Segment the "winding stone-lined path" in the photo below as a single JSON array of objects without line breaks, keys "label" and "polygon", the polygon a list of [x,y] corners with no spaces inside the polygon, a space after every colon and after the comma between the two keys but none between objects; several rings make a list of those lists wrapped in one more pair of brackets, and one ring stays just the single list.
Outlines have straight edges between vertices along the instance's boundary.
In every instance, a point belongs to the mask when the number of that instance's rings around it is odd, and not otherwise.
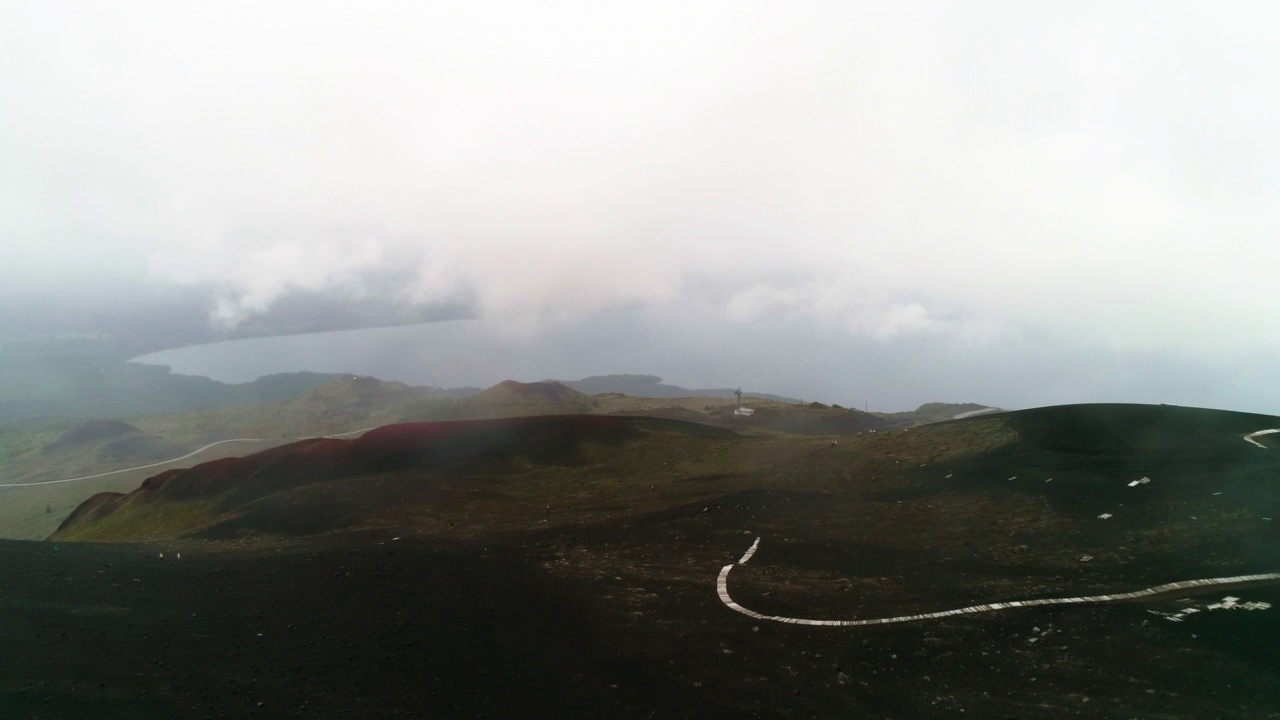
[{"label": "winding stone-lined path", "polygon": [[846,620],[824,620],[767,615],[746,608],[733,601],[728,590],[728,578],[734,566],[747,563],[758,549],[760,542],[759,537],[738,562],[724,566],[720,572],[717,582],[717,590],[721,601],[729,608],[754,619],[797,625],[836,627],[854,627],[919,621],[1017,608],[1056,605],[1109,602],[1154,596],[1176,591],[1218,585],[1231,585],[1257,582],[1280,581],[1280,572],[1201,579],[1174,582],[1134,591],[1112,594],[1076,597],[1032,599],[986,604],[936,612],[881,618]]},{"label": "winding stone-lined path", "polygon": [[1245,441],[1262,448],[1266,449],[1268,447],[1260,443],[1253,439],[1256,437],[1272,434],[1280,433],[1280,428],[1274,428],[1257,431],[1248,435],[1244,436]]}]

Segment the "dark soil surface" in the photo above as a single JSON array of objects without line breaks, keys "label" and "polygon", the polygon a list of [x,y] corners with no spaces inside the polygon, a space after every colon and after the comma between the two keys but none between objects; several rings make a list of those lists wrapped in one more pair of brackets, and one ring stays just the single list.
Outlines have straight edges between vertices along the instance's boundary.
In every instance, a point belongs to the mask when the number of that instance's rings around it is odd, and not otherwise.
[{"label": "dark soil surface", "polygon": [[[449,464],[451,475],[413,471],[335,477],[255,497],[236,518],[187,537],[138,543],[0,542],[0,718],[767,717],[792,718],[1271,718],[1280,713],[1280,610],[1207,610],[1227,595],[1280,606],[1280,585],[1254,584],[1115,603],[1013,609],[962,617],[865,628],[799,627],[745,617],[720,603],[716,575],[761,537],[759,551],[728,581],[734,600],[756,612],[819,619],[874,618],[1018,599],[1121,592],[1179,580],[1280,570],[1280,536],[1264,516],[1276,498],[1277,452],[1243,443],[1240,435],[1276,418],[1178,415],[1164,410],[1165,430],[1141,411],[1115,426],[1145,428],[1136,446],[1093,431],[1091,411],[992,418],[841,439],[744,439],[707,429],[704,437],[664,424],[572,444],[558,461],[522,453],[498,465]],[[396,455],[413,433],[403,426],[358,445],[313,444],[315,449],[374,447]],[[347,524],[323,521],[336,507],[358,519]],[[1159,614],[1201,608],[1176,623]],[[1129,410],[1094,409],[1104,420]]]},{"label": "dark soil surface", "polygon": [[[792,523],[805,499],[739,496],[709,508],[670,512],[618,527],[562,528],[494,541],[419,541],[371,535],[240,546],[205,542],[135,545],[0,543],[0,718],[469,717],[721,717],[1272,718],[1280,691],[1280,627],[1274,612],[1207,612],[1173,625],[1146,611],[1181,608],[1177,598],[1118,604],[1013,610],[979,616],[874,628],[800,628],[752,620],[725,609],[714,592],[715,573],[750,545],[743,523]],[[766,538],[751,565],[739,567],[731,585],[739,601],[759,611],[835,618],[936,610],[978,602],[1080,590],[1089,580],[1056,576],[1052,570],[995,563],[843,544],[814,529]],[[1277,587],[1231,589],[1236,596],[1280,604]],[[1150,576],[1181,577],[1172,566]],[[1204,601],[1220,599],[1226,590],[1202,595]]]}]

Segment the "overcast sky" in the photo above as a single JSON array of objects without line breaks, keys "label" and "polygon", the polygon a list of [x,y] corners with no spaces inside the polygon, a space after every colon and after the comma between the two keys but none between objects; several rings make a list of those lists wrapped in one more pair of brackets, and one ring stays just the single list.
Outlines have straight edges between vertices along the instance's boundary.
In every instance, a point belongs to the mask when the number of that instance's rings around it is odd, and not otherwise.
[{"label": "overcast sky", "polygon": [[[109,275],[212,290],[220,298],[209,322],[233,326],[296,289],[389,296],[411,303],[471,301],[494,348],[559,346],[590,356],[594,334],[644,350],[602,352],[574,368],[661,374],[676,382],[734,385],[855,402],[875,387],[888,404],[951,399],[1024,406],[1086,400],[1162,401],[1280,412],[1275,360],[1280,352],[1280,42],[1280,6],[1274,3],[706,2],[57,3],[0,1],[0,284],[40,283],[53,293]],[[711,339],[752,350],[707,358]]]}]

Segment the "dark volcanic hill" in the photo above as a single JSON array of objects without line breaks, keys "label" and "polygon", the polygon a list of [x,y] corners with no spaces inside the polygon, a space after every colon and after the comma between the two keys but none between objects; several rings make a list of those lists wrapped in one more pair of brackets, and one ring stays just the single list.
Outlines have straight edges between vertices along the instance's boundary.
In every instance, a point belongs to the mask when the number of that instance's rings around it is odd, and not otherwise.
[{"label": "dark volcanic hill", "polygon": [[[662,419],[567,415],[468,421],[404,423],[377,428],[354,440],[316,439],[300,441],[243,457],[217,460],[152,476],[132,493],[101,493],[88,499],[63,522],[52,539],[127,538],[208,533],[230,526],[254,532],[314,532],[352,525],[364,517],[395,515],[406,508],[396,504],[398,496],[379,495],[371,484],[345,486],[353,495],[330,496],[334,481],[395,475],[422,490],[415,502],[460,478],[500,478],[518,475],[531,469],[546,476],[572,472],[600,453],[618,455],[608,449],[630,444],[704,445],[737,437],[729,431]],[[312,485],[322,486],[323,500],[288,493]],[[623,469],[619,476],[637,474]]]},{"label": "dark volcanic hill", "polygon": [[[655,418],[568,416],[390,426],[353,441],[319,440],[154,477],[133,494],[92,497],[48,544],[0,545],[0,610],[11,615],[0,672],[0,707],[15,717],[233,717],[304,712],[326,717],[445,716],[711,717],[1028,718],[1270,718],[1280,682],[1280,491],[1280,434],[1248,437],[1280,425],[1278,417],[1161,406],[1085,405],[1033,409],[835,438],[761,432],[746,434]],[[887,619],[899,622],[861,626],[797,624]],[[90,641],[111,649],[113,663],[84,650]],[[1140,594],[1176,581],[1177,591]],[[1071,600],[1044,606],[1020,600]]]},{"label": "dark volcanic hill", "polygon": [[[513,508],[529,513],[530,502],[591,502],[595,491],[613,495],[640,477],[655,477],[668,484],[700,471],[715,482],[695,482],[700,491],[774,487],[779,482],[795,491],[839,491],[823,502],[829,505],[865,498],[914,498],[963,494],[987,497],[987,503],[1023,496],[1079,523],[1120,509],[1147,530],[1163,523],[1187,527],[1187,537],[1222,525],[1232,513],[1244,512],[1254,518],[1280,516],[1273,476],[1280,466],[1280,455],[1243,439],[1251,432],[1280,425],[1275,417],[1186,408],[1132,405],[1084,405],[1035,409],[847,437],[839,446],[788,435],[740,436],[722,429],[656,417],[561,415],[514,417],[496,420],[409,423],[378,428],[355,440],[316,439],[155,475],[133,493],[96,496],[67,518],[53,538],[137,538],[210,533],[233,526],[243,532],[311,532],[372,522],[415,525],[405,508],[433,497],[439,508],[465,497],[469,507],[483,497],[495,516]],[[847,433],[879,419],[854,411],[795,408],[796,415],[774,417],[766,407],[747,419],[726,415],[725,425],[763,420],[764,426],[801,422]],[[583,396],[559,384],[507,382],[481,394],[486,403],[580,403]],[[1129,483],[1144,477],[1150,478],[1137,492]],[[432,495],[449,487],[449,500]],[[1133,526],[1112,522],[1107,529]]]}]

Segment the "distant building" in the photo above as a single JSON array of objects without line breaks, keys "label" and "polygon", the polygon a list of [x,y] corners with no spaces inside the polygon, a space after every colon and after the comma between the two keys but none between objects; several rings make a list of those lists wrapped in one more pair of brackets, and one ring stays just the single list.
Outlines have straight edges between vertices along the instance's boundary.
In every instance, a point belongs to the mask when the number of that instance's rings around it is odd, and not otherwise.
[{"label": "distant building", "polygon": [[753,415],[756,409],[745,407],[738,407],[734,412],[734,416],[748,417]]}]

